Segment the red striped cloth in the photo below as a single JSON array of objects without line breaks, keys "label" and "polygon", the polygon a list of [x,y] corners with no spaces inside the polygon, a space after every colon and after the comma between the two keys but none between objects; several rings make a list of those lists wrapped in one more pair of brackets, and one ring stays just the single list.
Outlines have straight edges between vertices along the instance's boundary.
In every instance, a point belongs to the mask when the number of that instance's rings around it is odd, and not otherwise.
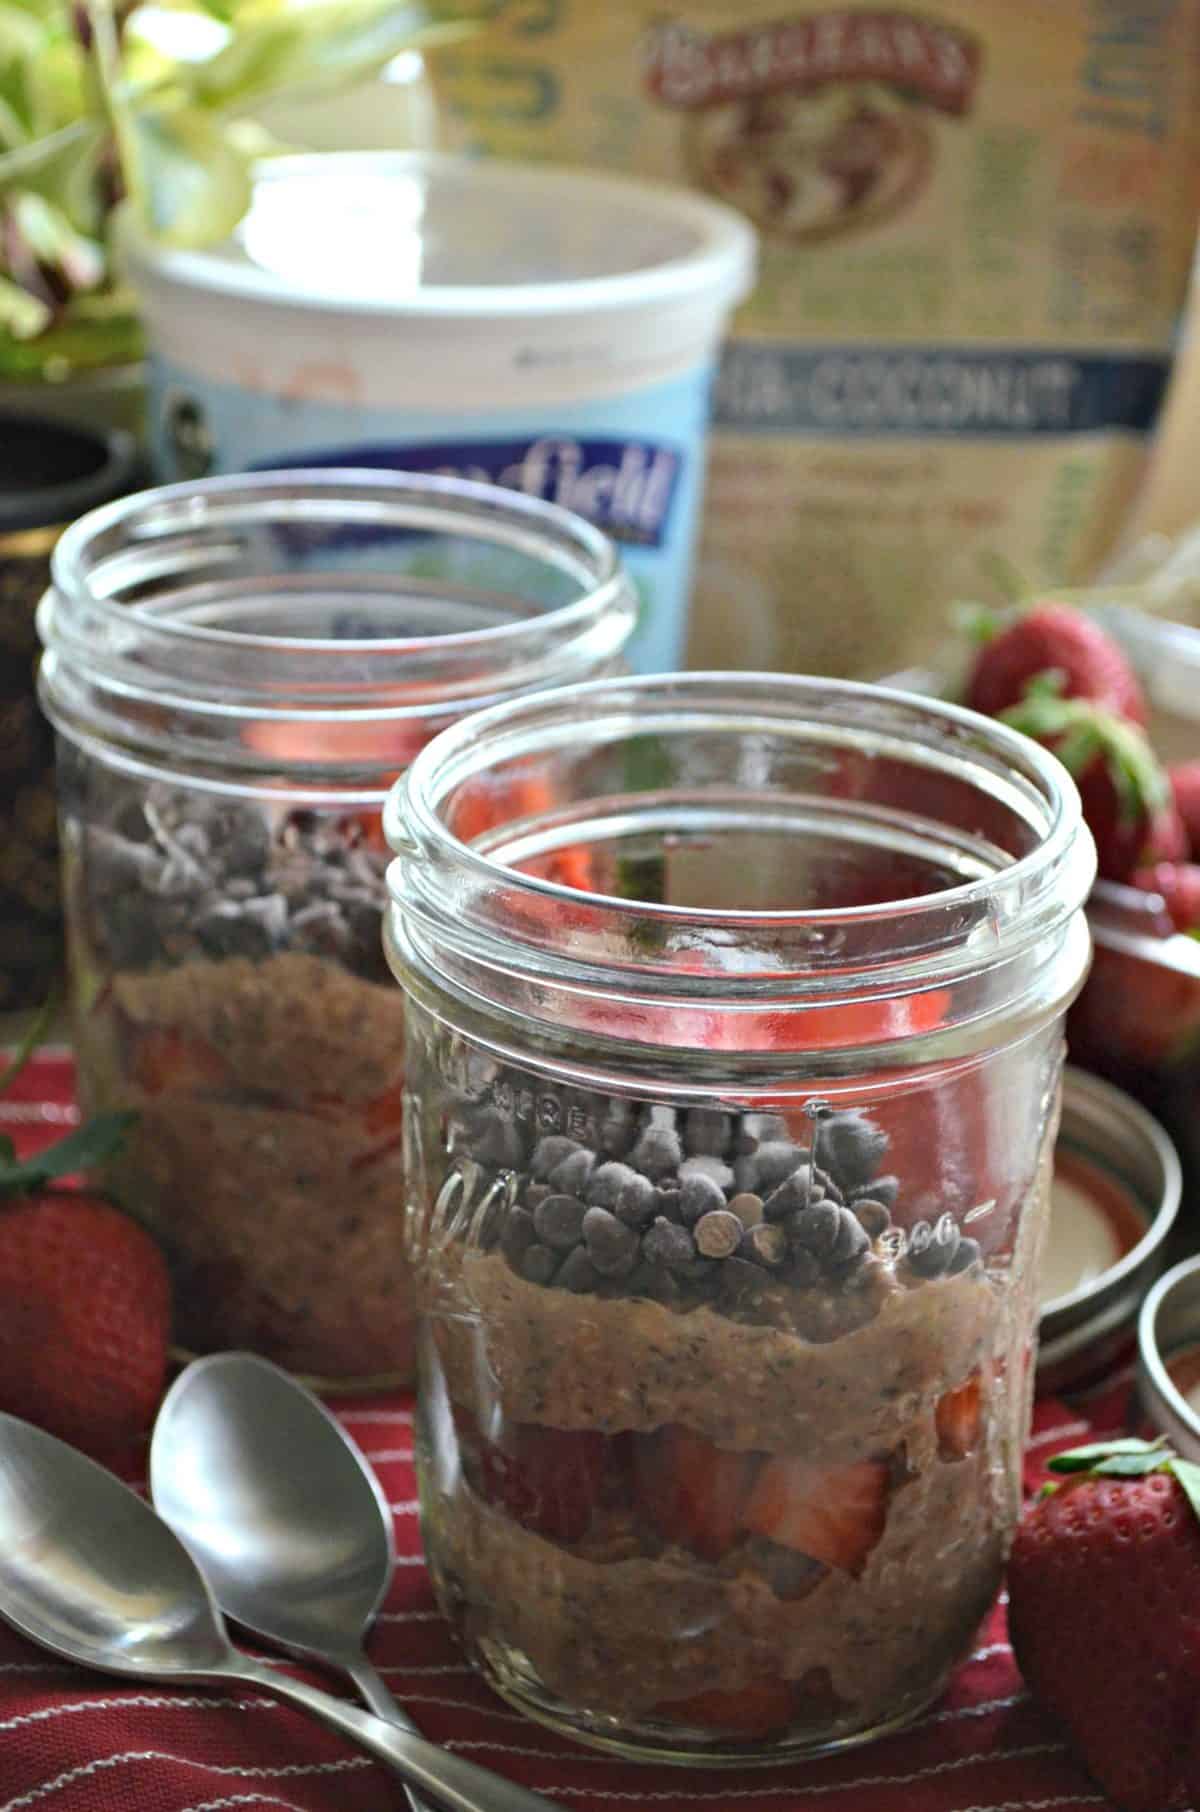
[{"label": "red striped cloth", "polygon": [[[430,1738],[528,1784],[574,1812],[704,1812],[1051,1812],[1070,1812],[1109,1804],[1066,1751],[1060,1736],[1025,1695],[1007,1643],[1003,1593],[942,1703],[902,1734],[836,1758],[740,1773],[646,1767],[573,1746],[513,1713],[468,1671],[439,1616],[421,1557],[413,1467],[411,1399],[396,1397],[342,1405],[345,1424],[379,1474],[395,1516],[399,1560],[390,1597],[371,1640],[371,1652],[392,1689]],[[383,1812],[406,1804],[393,1777],[303,1715],[260,1694],[134,1686],[53,1663],[0,1626],[0,1812],[241,1812]],[[72,1123],[70,1058],[49,1051],[37,1059],[0,1102],[0,1128],[29,1151]],[[1040,1482],[1042,1460],[1059,1448],[1123,1425],[1130,1403],[1127,1368],[1084,1400],[1039,1402],[1027,1462],[1027,1483]]]}]

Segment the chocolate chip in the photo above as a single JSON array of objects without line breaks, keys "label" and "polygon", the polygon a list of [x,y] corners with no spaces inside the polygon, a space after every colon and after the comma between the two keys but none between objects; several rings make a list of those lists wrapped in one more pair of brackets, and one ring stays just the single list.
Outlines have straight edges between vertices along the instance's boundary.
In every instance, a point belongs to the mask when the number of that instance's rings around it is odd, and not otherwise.
[{"label": "chocolate chip", "polygon": [[763,1193],[779,1184],[792,1175],[803,1164],[808,1164],[807,1154],[800,1148],[788,1140],[775,1140],[760,1145],[754,1155],[753,1163],[757,1189]]},{"label": "chocolate chip", "polygon": [[844,1192],[835,1178],[829,1173],[818,1166],[813,1170],[814,1190],[814,1195],[818,1188],[823,1192],[824,1196],[840,1205],[844,1205],[845,1199]]},{"label": "chocolate chip", "polygon": [[653,1201],[654,1205],[654,1216],[660,1215],[673,1222],[682,1224],[684,1218],[682,1206],[682,1192],[674,1177],[668,1177],[654,1189]]},{"label": "chocolate chip", "polygon": [[972,1238],[961,1238],[953,1258],[947,1268],[950,1275],[960,1274],[982,1259],[981,1247],[978,1242]]},{"label": "chocolate chip", "polygon": [[783,1226],[765,1222],[744,1231],[739,1251],[741,1257],[772,1268],[777,1268],[783,1264],[788,1255],[788,1238]]},{"label": "chocolate chip", "polygon": [[681,1219],[690,1226],[707,1213],[725,1208],[725,1195],[723,1189],[705,1173],[697,1172],[683,1178],[679,1195],[679,1207]]},{"label": "chocolate chip", "polygon": [[535,1284],[548,1285],[553,1279],[560,1263],[561,1255],[542,1244],[533,1244],[524,1253],[519,1267],[522,1277]]},{"label": "chocolate chip", "polygon": [[500,1168],[515,1168],[522,1163],[524,1146],[521,1135],[516,1125],[502,1115],[498,1109],[475,1110],[471,1139],[471,1156],[478,1162]]},{"label": "chocolate chip", "polygon": [[694,1231],[695,1242],[698,1250],[703,1256],[714,1259],[723,1259],[737,1253],[744,1231],[742,1224],[737,1216],[722,1208],[705,1213],[697,1222]]},{"label": "chocolate chip", "polygon": [[832,1260],[841,1235],[843,1212],[835,1203],[822,1201],[789,1218],[787,1229],[793,1246],[810,1251],[823,1262]]},{"label": "chocolate chip", "polygon": [[839,1229],[830,1258],[831,1266],[840,1269],[847,1269],[858,1263],[870,1250],[870,1239],[851,1209],[839,1209]]},{"label": "chocolate chip", "polygon": [[682,1157],[682,1148],[678,1133],[673,1127],[651,1122],[640,1134],[629,1155],[629,1162],[639,1171],[654,1181],[677,1169]]},{"label": "chocolate chip", "polygon": [[849,1199],[852,1203],[864,1197],[883,1204],[888,1209],[894,1208],[899,1192],[899,1179],[893,1175],[879,1177],[852,1192]]},{"label": "chocolate chip", "polygon": [[762,1143],[787,1139],[787,1126],[783,1118],[775,1113],[743,1113],[738,1124],[734,1139],[734,1149],[741,1156],[753,1154]]},{"label": "chocolate chip", "polygon": [[562,1162],[578,1153],[583,1149],[577,1140],[560,1134],[550,1134],[540,1138],[534,1148],[530,1166],[533,1177],[538,1181],[548,1181],[552,1173]]},{"label": "chocolate chip", "polygon": [[681,1185],[694,1177],[703,1177],[714,1183],[722,1193],[731,1188],[734,1181],[734,1174],[731,1168],[719,1158],[699,1155],[687,1158],[679,1165],[678,1173]]},{"label": "chocolate chip", "polygon": [[734,1196],[728,1203],[728,1210],[738,1217],[745,1229],[760,1224],[764,1217],[762,1200],[758,1195],[750,1192],[743,1192]]},{"label": "chocolate chip", "polygon": [[725,1156],[732,1137],[732,1121],[730,1115],[720,1109],[704,1108],[692,1108],[686,1115],[684,1130],[684,1147],[689,1156],[703,1155],[721,1158]]},{"label": "chocolate chip", "polygon": [[594,1169],[585,1192],[586,1203],[607,1208],[628,1224],[637,1228],[647,1224],[655,1212],[655,1190],[651,1182],[627,1164],[611,1161]]},{"label": "chocolate chip", "polygon": [[817,1134],[820,1163],[836,1176],[843,1189],[851,1189],[869,1180],[878,1170],[888,1147],[888,1135],[860,1110],[833,1113],[820,1122]]},{"label": "chocolate chip", "polygon": [[733,1256],[726,1259],[719,1268],[720,1285],[722,1297],[734,1307],[748,1307],[758,1298],[767,1281],[767,1275],[758,1264],[749,1262],[743,1257]]},{"label": "chocolate chip", "polygon": [[588,1256],[598,1273],[606,1277],[626,1277],[633,1271],[639,1259],[640,1243],[638,1233],[605,1208],[593,1206],[587,1209],[582,1225]]},{"label": "chocolate chip", "polygon": [[548,1180],[556,1191],[582,1197],[596,1163],[594,1153],[585,1147],[581,1147],[557,1164],[550,1174]]},{"label": "chocolate chip", "polygon": [[796,1248],[790,1254],[787,1274],[789,1283],[795,1288],[811,1288],[822,1279],[823,1274],[820,1262],[813,1253],[802,1248]]},{"label": "chocolate chip", "polygon": [[767,1195],[763,1202],[764,1217],[770,1220],[782,1220],[794,1213],[806,1210],[824,1198],[824,1186],[812,1179],[808,1165],[804,1164]]},{"label": "chocolate chip", "polygon": [[520,1270],[526,1253],[536,1242],[536,1230],[532,1214],[522,1207],[513,1207],[507,1215],[501,1235],[500,1244],[503,1255],[515,1270]]},{"label": "chocolate chip", "polygon": [[957,1252],[960,1241],[958,1230],[949,1215],[942,1215],[932,1227],[927,1221],[917,1222],[910,1231],[907,1255],[908,1266],[917,1274],[927,1279],[939,1278],[948,1270]]},{"label": "chocolate chip", "polygon": [[891,1216],[887,1207],[880,1201],[868,1197],[854,1199],[852,1206],[852,1211],[870,1240],[876,1239],[891,1225]]},{"label": "chocolate chip", "polygon": [[664,1265],[671,1271],[687,1271],[693,1264],[696,1257],[696,1248],[691,1234],[686,1229],[659,1216],[642,1237],[641,1247],[643,1256],[652,1263]]},{"label": "chocolate chip", "polygon": [[595,1290],[601,1282],[600,1274],[583,1248],[578,1246],[566,1258],[555,1279],[556,1287],[564,1288],[574,1293],[587,1293]]},{"label": "chocolate chip", "polygon": [[526,1181],[522,1190],[522,1205],[532,1213],[541,1202],[554,1192],[548,1184]]},{"label": "chocolate chip", "polygon": [[534,1221],[539,1240],[558,1251],[566,1251],[576,1246],[581,1238],[586,1211],[585,1204],[577,1198],[563,1194],[552,1194],[540,1203],[534,1213]]}]

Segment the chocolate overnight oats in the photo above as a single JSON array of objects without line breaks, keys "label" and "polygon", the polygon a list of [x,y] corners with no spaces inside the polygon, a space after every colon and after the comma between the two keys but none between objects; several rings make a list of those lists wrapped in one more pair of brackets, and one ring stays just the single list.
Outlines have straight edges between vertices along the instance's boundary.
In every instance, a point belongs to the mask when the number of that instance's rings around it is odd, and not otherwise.
[{"label": "chocolate overnight oats", "polygon": [[[41,702],[57,733],[63,882],[80,1092],[85,1108],[133,1109],[137,1120],[106,1182],[162,1242],[173,1269],[176,1342],[187,1351],[248,1348],[333,1387],[384,1385],[412,1376],[413,1297],[403,1237],[404,1008],[381,952],[388,862],[379,818],[388,787],[432,736],[486,702],[611,670],[633,627],[636,599],[609,540],[591,525],[538,500],[457,479],[387,473],[309,471],[214,479],[147,492],[76,522],[56,546],[52,586],[39,609]],[[521,801],[501,795],[476,801],[476,830]]]},{"label": "chocolate overnight oats", "polygon": [[111,788],[109,822],[67,820],[67,887],[72,898],[81,1092],[86,1110],[131,1106],[139,1115],[108,1181],[165,1241],[176,1284],[176,1336],[184,1348],[250,1347],[303,1371],[331,1378],[404,1374],[412,1368],[410,1290],[400,1235],[403,1010],[394,988],[383,985],[379,930],[384,860],[360,819],[257,807],[153,786],[146,792]]},{"label": "chocolate overnight oats", "polygon": [[[814,1101],[797,1117],[542,1094],[542,1117],[574,1120],[575,1136],[511,1118],[507,1103],[539,1092],[535,1077],[497,1072],[477,1095],[442,1096],[445,1171],[426,1233],[422,1516],[438,1590],[468,1648],[502,1689],[550,1716],[585,1705],[592,1734],[618,1729],[624,1743],[828,1741],[904,1719],[935,1696],[990,1605],[1019,1503],[1019,1456],[1027,1388],[1008,1389],[1004,1373],[1028,1323],[1023,1291],[948,1214],[904,1225],[905,1179],[884,1172],[889,1138],[867,1114]],[[1044,1159],[1028,1189],[1045,1190]]]}]

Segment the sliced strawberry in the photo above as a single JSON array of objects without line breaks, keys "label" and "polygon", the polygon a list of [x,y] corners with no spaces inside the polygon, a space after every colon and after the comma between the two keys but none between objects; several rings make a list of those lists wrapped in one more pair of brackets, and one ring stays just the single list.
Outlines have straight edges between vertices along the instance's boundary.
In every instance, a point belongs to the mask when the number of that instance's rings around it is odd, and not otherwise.
[{"label": "sliced strawberry", "polygon": [[176,1028],[147,1026],[131,1033],[127,1063],[131,1078],[144,1093],[154,1096],[168,1092],[185,1093],[202,1093],[223,1087],[230,1081],[228,1067],[215,1048],[205,1040],[192,1034],[185,1034]]},{"label": "sliced strawberry", "polygon": [[636,1437],[633,1466],[635,1505],[663,1537],[711,1561],[718,1561],[737,1541],[752,1481],[760,1461],[759,1455],[722,1450],[680,1425],[668,1425],[649,1435]]},{"label": "sliced strawberry", "polygon": [[961,1385],[943,1395],[936,1404],[935,1417],[939,1456],[944,1460],[957,1461],[968,1457],[977,1447],[982,1431],[982,1389],[979,1373],[974,1373]]},{"label": "sliced strawberry", "polygon": [[683,1699],[663,1702],[655,1707],[653,1715],[681,1725],[697,1726],[707,1730],[721,1730],[745,1739],[769,1735],[787,1727],[797,1716],[797,1692],[793,1683],[778,1677],[753,1681],[736,1688],[715,1688],[700,1692]]},{"label": "sliced strawberry", "polygon": [[859,1573],[882,1535],[886,1519],[890,1472],[886,1462],[871,1460],[824,1468],[791,1457],[771,1456],[757,1474],[744,1517],[744,1527],[780,1545],[800,1551],[825,1564],[853,1574]]},{"label": "sliced strawberry", "polygon": [[556,1542],[575,1543],[585,1536],[601,1492],[608,1455],[608,1441],[601,1432],[564,1430],[533,1424],[517,1424],[507,1431],[502,1445],[481,1442],[480,1467],[484,1494],[508,1513],[521,1526]]}]

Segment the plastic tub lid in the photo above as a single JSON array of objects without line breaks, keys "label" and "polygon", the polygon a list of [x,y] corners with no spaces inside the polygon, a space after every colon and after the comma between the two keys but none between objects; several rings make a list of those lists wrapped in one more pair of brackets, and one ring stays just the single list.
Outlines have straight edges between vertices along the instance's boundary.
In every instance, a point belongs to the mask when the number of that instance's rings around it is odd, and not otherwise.
[{"label": "plastic tub lid", "polygon": [[179,251],[152,244],[124,221],[123,243],[135,277],[274,306],[445,322],[453,325],[530,322],[595,313],[661,310],[675,304],[704,302],[714,313],[714,336],[724,315],[747,294],[754,278],[755,233],[736,211],[682,189],[562,168],[503,163],[420,152],[358,152],[280,157],[259,165],[250,210],[233,238],[208,251]]}]

